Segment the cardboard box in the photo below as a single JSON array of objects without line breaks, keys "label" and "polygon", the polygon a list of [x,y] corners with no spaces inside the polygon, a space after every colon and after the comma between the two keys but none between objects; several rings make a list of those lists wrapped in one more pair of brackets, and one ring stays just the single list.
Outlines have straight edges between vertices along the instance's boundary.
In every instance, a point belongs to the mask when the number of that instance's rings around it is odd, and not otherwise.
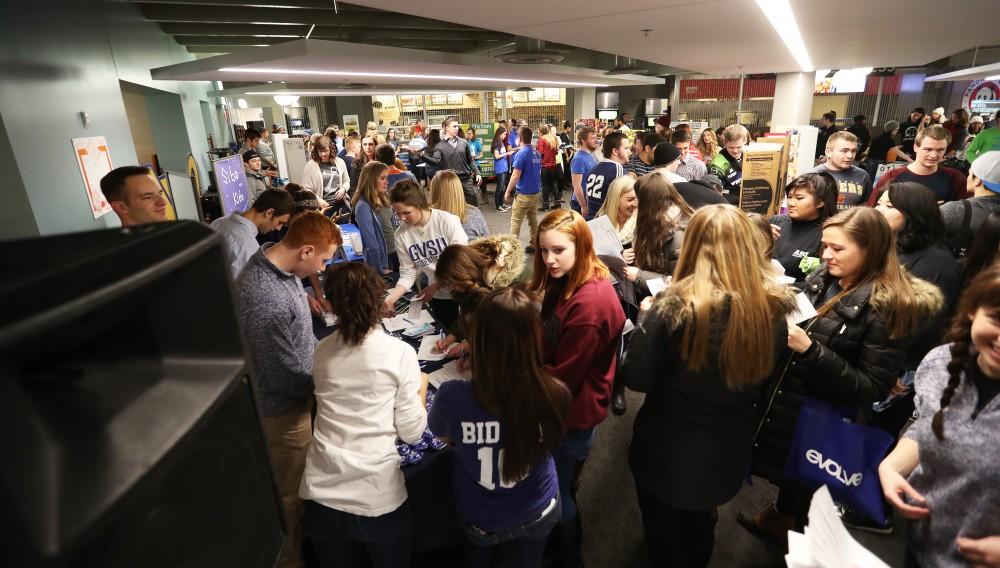
[{"label": "cardboard box", "polygon": [[740,208],[747,212],[753,212],[768,216],[777,214],[783,198],[783,186],[781,182],[783,146],[779,144],[761,143],[755,143],[747,146],[744,150],[743,168],[739,204]]}]

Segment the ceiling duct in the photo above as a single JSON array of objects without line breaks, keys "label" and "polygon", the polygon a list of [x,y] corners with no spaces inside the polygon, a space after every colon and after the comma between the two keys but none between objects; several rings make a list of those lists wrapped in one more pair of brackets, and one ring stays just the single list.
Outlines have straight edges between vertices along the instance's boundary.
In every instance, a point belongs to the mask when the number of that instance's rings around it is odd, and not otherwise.
[{"label": "ceiling duct", "polygon": [[546,42],[543,40],[539,40],[528,38],[517,37],[515,41],[516,46],[514,51],[496,56],[497,59],[506,63],[521,64],[550,64],[562,62],[564,58],[558,51],[546,48]]},{"label": "ceiling duct", "polygon": [[615,67],[605,73],[608,75],[643,74],[649,73],[648,69],[643,68],[636,66],[634,58],[626,58],[624,65],[620,64],[618,60],[617,54],[615,57]]}]

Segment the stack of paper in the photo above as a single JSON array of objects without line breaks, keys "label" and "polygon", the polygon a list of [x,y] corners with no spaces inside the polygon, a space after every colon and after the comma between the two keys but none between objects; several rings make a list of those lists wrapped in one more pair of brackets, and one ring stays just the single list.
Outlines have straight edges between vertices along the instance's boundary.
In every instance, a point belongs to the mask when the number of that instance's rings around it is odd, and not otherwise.
[{"label": "stack of paper", "polygon": [[623,247],[609,219],[606,215],[602,215],[587,222],[592,234],[594,250],[597,255],[602,255],[622,257]]},{"label": "stack of paper", "polygon": [[843,568],[847,567],[890,568],[887,564],[862,546],[850,536],[837,514],[834,503],[827,487],[823,486],[814,493],[808,514],[809,522],[804,534],[788,531],[789,551],[785,558],[787,568]]},{"label": "stack of paper", "polygon": [[445,382],[453,380],[469,380],[469,376],[459,370],[458,365],[460,360],[456,359],[446,364],[440,369],[429,374],[429,384],[435,388],[438,388]]},{"label": "stack of paper", "polygon": [[426,335],[422,337],[420,346],[417,355],[419,361],[439,361],[444,359],[447,355],[446,353],[438,350],[436,344],[439,339],[439,335]]}]

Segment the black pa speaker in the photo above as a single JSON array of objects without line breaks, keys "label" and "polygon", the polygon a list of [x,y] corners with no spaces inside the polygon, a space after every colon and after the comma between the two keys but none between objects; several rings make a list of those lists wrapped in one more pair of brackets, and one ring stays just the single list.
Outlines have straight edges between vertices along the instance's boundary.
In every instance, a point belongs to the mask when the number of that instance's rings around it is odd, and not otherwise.
[{"label": "black pa speaker", "polygon": [[0,321],[0,529],[0,565],[56,567],[273,567],[283,543],[285,528],[244,355],[221,238],[207,227],[189,221],[0,243],[0,297],[4,306]]}]

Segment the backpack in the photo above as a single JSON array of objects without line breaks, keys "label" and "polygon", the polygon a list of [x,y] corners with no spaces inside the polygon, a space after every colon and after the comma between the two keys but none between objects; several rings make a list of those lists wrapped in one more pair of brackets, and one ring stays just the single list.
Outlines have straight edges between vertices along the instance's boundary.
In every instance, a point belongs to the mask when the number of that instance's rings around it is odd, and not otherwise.
[{"label": "backpack", "polygon": [[946,243],[953,256],[957,259],[966,257],[972,245],[975,238],[975,232],[971,229],[972,206],[968,198],[961,201],[963,208],[963,218],[961,228],[955,233],[950,233],[946,235]]}]

